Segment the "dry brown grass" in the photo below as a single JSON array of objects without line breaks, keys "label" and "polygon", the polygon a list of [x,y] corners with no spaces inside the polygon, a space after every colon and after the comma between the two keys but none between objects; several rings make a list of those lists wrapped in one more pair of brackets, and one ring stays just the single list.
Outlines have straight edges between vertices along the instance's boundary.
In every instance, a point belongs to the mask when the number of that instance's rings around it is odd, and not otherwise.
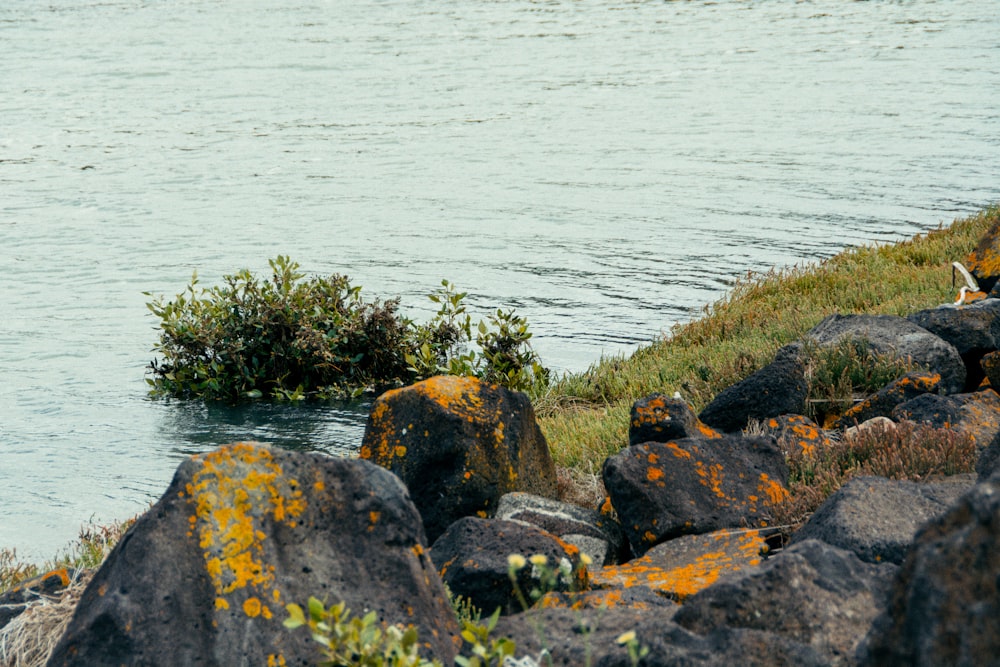
[{"label": "dry brown grass", "polygon": [[585,472],[576,468],[557,466],[557,492],[561,501],[593,509],[599,509],[607,494],[599,471]]},{"label": "dry brown grass", "polygon": [[830,446],[807,457],[793,450],[788,459],[790,469],[789,500],[774,509],[773,519],[780,524],[800,525],[832,494],[853,477],[869,475],[918,481],[937,475],[951,475],[974,471],[976,456],[975,444],[971,438],[952,429],[942,429],[911,422],[902,422],[889,427],[879,424],[857,432],[854,436],[832,440]]},{"label": "dry brown grass", "polygon": [[26,610],[0,630],[0,667],[42,667],[47,661],[53,650],[67,628],[81,596],[92,575],[89,571],[71,582],[70,586],[56,597],[41,596],[36,600],[27,604]]}]

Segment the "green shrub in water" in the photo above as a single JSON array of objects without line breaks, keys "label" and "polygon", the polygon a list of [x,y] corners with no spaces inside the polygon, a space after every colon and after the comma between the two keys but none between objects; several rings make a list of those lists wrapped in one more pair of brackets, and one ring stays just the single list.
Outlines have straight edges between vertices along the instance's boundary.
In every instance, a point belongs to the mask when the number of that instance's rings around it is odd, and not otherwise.
[{"label": "green shrub in water", "polygon": [[160,321],[161,339],[154,349],[163,357],[150,363],[152,394],[233,401],[264,396],[292,400],[360,395],[364,390],[397,386],[442,373],[473,375],[514,389],[527,390],[547,383],[548,374],[531,348],[527,320],[502,309],[476,327],[478,351],[471,348],[473,326],[463,303],[466,293],[458,293],[447,280],[430,298],[442,307],[427,324],[418,324],[398,313],[399,299],[365,301],[347,276],[306,277],[288,257],[280,256],[270,261],[271,280],[260,280],[247,270],[225,276],[222,285],[201,289],[196,273],[187,289],[170,301],[157,297],[146,305]]}]

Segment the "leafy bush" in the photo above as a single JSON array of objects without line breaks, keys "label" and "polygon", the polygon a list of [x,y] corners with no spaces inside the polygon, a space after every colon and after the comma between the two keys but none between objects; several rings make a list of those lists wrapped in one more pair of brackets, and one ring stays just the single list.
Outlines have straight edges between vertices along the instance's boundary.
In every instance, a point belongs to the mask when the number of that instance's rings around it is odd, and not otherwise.
[{"label": "leafy bush", "polygon": [[514,389],[525,390],[548,383],[548,374],[531,348],[527,320],[502,309],[476,327],[479,352],[470,349],[473,327],[463,303],[466,293],[458,293],[447,280],[429,297],[442,307],[430,322],[419,325],[398,313],[399,299],[364,301],[360,288],[343,275],[307,278],[287,256],[269,260],[272,279],[261,281],[247,270],[223,277],[223,285],[200,289],[196,273],[186,290],[169,301],[157,297],[146,305],[160,320],[161,338],[155,348],[163,357],[150,363],[152,394],[234,401],[265,396],[296,401],[309,397],[355,396],[367,389],[401,385],[442,373],[473,375]]}]

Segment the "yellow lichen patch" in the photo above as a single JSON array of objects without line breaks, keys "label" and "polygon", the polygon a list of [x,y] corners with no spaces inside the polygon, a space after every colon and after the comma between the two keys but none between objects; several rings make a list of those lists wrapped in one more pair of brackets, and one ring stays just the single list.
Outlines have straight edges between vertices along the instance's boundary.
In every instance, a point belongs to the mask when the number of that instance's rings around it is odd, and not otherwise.
[{"label": "yellow lichen patch", "polygon": [[393,414],[386,399],[390,394],[403,390],[397,389],[382,395],[374,404],[369,414],[370,428],[366,431],[375,440],[373,449],[370,442],[365,442],[359,452],[359,458],[372,461],[383,467],[390,467],[396,448],[401,443],[397,437],[390,442],[390,435],[392,431]]},{"label": "yellow lichen patch", "polygon": [[401,445],[397,445],[394,449],[394,455],[397,457],[404,457],[407,452],[407,448]]},{"label": "yellow lichen patch", "polygon": [[705,437],[712,439],[721,439],[722,435],[718,432],[705,424],[699,420],[696,422],[696,426],[700,433]]},{"label": "yellow lichen patch", "polygon": [[[478,415],[482,407],[482,400],[480,396],[481,383],[478,379],[461,376],[437,376],[411,386],[412,388],[447,410],[468,417]],[[394,391],[404,391],[404,389]]]},{"label": "yellow lichen patch", "polygon": [[226,599],[218,596],[215,600],[215,608],[218,610],[224,610],[229,609],[229,604]]},{"label": "yellow lichen patch", "polygon": [[661,487],[663,484],[662,480],[664,479],[665,475],[662,469],[651,466],[647,470],[647,480],[651,482],[660,482]]},{"label": "yellow lichen patch", "polygon": [[659,455],[655,453],[650,452],[647,457],[647,462],[653,465],[658,463],[659,459]]},{"label": "yellow lichen patch", "polygon": [[286,667],[287,663],[283,655],[279,654],[269,654],[267,660],[267,667]]},{"label": "yellow lichen patch", "polygon": [[[185,499],[193,508],[199,543],[204,552],[205,567],[217,594],[216,609],[226,609],[230,606],[224,597],[247,587],[259,594],[274,593],[274,567],[263,562],[264,522],[269,520],[294,526],[296,518],[304,512],[306,503],[297,481],[285,476],[267,448],[249,443],[237,443],[193,459],[202,465],[187,486]],[[247,615],[270,617],[270,611],[254,594],[241,606]]]}]

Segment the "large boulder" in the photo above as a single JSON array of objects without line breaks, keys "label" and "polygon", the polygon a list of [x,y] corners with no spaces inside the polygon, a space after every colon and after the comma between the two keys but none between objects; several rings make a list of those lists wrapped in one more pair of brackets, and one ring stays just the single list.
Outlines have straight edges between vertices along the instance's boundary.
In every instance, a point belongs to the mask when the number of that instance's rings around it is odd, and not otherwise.
[{"label": "large boulder", "polygon": [[970,474],[942,479],[935,482],[915,482],[904,480],[891,480],[880,477],[859,477],[851,480],[828,498],[810,518],[806,524],[793,535],[792,544],[815,538],[850,551],[862,560],[870,563],[889,562],[898,564],[902,562],[919,527],[944,513],[964,493],[975,483]]},{"label": "large boulder", "polygon": [[981,454],[1000,433],[1000,397],[992,389],[973,393],[948,396],[925,394],[897,406],[892,413],[892,418],[897,421],[907,420],[931,425],[938,428],[950,428],[965,436],[971,437],[975,444],[977,452]]},{"label": "large boulder", "polygon": [[713,428],[728,432],[733,432],[745,428],[751,419],[764,420],[784,414],[804,412],[808,387],[805,377],[805,365],[800,356],[801,346],[791,345],[779,350],[771,363],[743,380],[721,391],[698,416],[701,421]]},{"label": "large boulder", "polygon": [[850,428],[877,417],[889,417],[896,406],[924,394],[938,392],[940,385],[940,374],[923,371],[913,371],[892,382],[864,400],[846,411],[832,424],[832,428]]},{"label": "large boulder", "polygon": [[983,235],[975,248],[966,259],[966,266],[977,282],[981,290],[985,292],[991,292],[1000,278],[1000,222],[993,224],[989,230]]},{"label": "large boulder", "polygon": [[620,524],[613,518],[602,512],[523,492],[516,492],[503,495],[498,504],[495,518],[530,523],[576,546],[593,559],[597,566],[619,563],[629,556],[629,548]]},{"label": "large boulder", "polygon": [[682,439],[666,443],[645,443],[628,447],[606,460],[602,472],[605,485],[635,554],[640,556],[657,543],[687,534],[698,534],[731,527],[756,526],[769,521],[771,508],[787,498],[787,468],[784,457],[773,438],[727,436],[719,439]]},{"label": "large boulder", "polygon": [[1000,477],[995,476],[977,485],[946,513],[920,530],[893,586],[887,611],[875,624],[863,650],[864,664],[875,666],[914,665],[997,665],[1000,654],[1000,586],[996,575],[1000,572]]},{"label": "large boulder", "polygon": [[905,318],[889,315],[842,315],[836,314],[827,317],[806,334],[806,338],[821,346],[834,346],[845,340],[858,340],[867,342],[870,349],[879,354],[891,354],[898,358],[909,359],[941,377],[941,390],[945,393],[956,393],[962,391],[965,385],[966,375],[965,365],[959,353],[953,346],[932,333]]},{"label": "large boulder", "polygon": [[765,530],[728,530],[698,535],[686,535],[657,545],[640,557],[622,565],[606,567],[592,572],[591,581],[593,587],[603,589],[605,599],[613,601],[626,595],[635,588],[645,588],[667,599],[681,601],[717,582],[721,577],[759,565],[769,550]]},{"label": "large boulder", "polygon": [[440,376],[380,395],[371,409],[360,452],[361,458],[372,461],[390,470],[403,480],[423,518],[428,537],[433,542],[453,521],[466,516],[492,517],[500,497],[507,492],[523,491],[547,497],[557,497],[556,474],[546,441],[537,424],[531,402],[525,394],[467,377]]},{"label": "large boulder", "polygon": [[809,540],[785,549],[756,568],[747,569],[691,597],[674,616],[675,622],[688,630],[703,635],[725,628],[766,632],[810,647],[822,657],[827,665],[855,665],[855,653],[874,620],[884,610],[884,596],[897,569],[891,564],[874,565],[862,562],[853,554],[816,540]]},{"label": "large boulder", "polygon": [[810,419],[804,415],[790,414],[771,418],[761,423],[760,427],[766,434],[774,437],[782,451],[788,457],[796,456],[809,457],[814,457],[819,455],[826,449],[831,446],[832,442],[826,432]]},{"label": "large boulder", "polygon": [[991,298],[974,302],[968,305],[958,306],[948,305],[920,311],[907,317],[908,320],[931,332],[955,347],[964,361],[967,372],[965,387],[967,391],[977,388],[985,375],[980,363],[985,354],[1000,350],[1000,299]]},{"label": "large boulder", "polygon": [[443,586],[427,553],[420,517],[398,478],[369,462],[278,450],[253,443],[239,443],[188,459],[180,465],[166,493],[122,538],[85,590],[69,627],[51,656],[49,666],[140,665],[314,665],[318,652],[307,631],[292,632],[282,626],[285,605],[294,602],[303,606],[311,595],[333,603],[342,600],[358,615],[373,609],[384,623],[415,624],[428,653],[448,662],[454,657],[457,625]]},{"label": "large boulder", "polygon": [[629,428],[629,445],[647,442],[667,442],[671,440],[690,437],[717,438],[722,435],[701,422],[686,402],[678,398],[672,398],[663,394],[655,393],[635,402],[631,409]]},{"label": "large boulder", "polygon": [[509,556],[516,555],[526,558],[544,556],[550,573],[555,574],[561,566],[569,569],[569,574],[555,577],[552,583],[557,591],[584,588],[587,583],[587,571],[581,564],[579,550],[548,532],[522,522],[466,517],[455,522],[433,544],[430,555],[444,582],[455,596],[462,596],[489,616],[499,607],[502,614],[519,613],[532,603],[530,591],[544,587],[544,573],[539,567],[529,563],[517,571],[518,591],[510,577]]},{"label": "large boulder", "polygon": [[[520,661],[513,664],[526,666],[579,667],[587,664],[596,667],[691,667],[732,667],[736,665],[766,665],[770,667],[828,667],[829,661],[809,646],[766,631],[724,627],[703,636],[690,631],[671,621],[673,607],[655,607],[648,608],[602,608],[598,609],[536,608],[525,613],[501,618],[494,635],[510,637],[515,640]],[[637,663],[629,656],[628,648],[618,640],[629,633],[633,635],[635,648],[644,647],[649,653]]]}]

